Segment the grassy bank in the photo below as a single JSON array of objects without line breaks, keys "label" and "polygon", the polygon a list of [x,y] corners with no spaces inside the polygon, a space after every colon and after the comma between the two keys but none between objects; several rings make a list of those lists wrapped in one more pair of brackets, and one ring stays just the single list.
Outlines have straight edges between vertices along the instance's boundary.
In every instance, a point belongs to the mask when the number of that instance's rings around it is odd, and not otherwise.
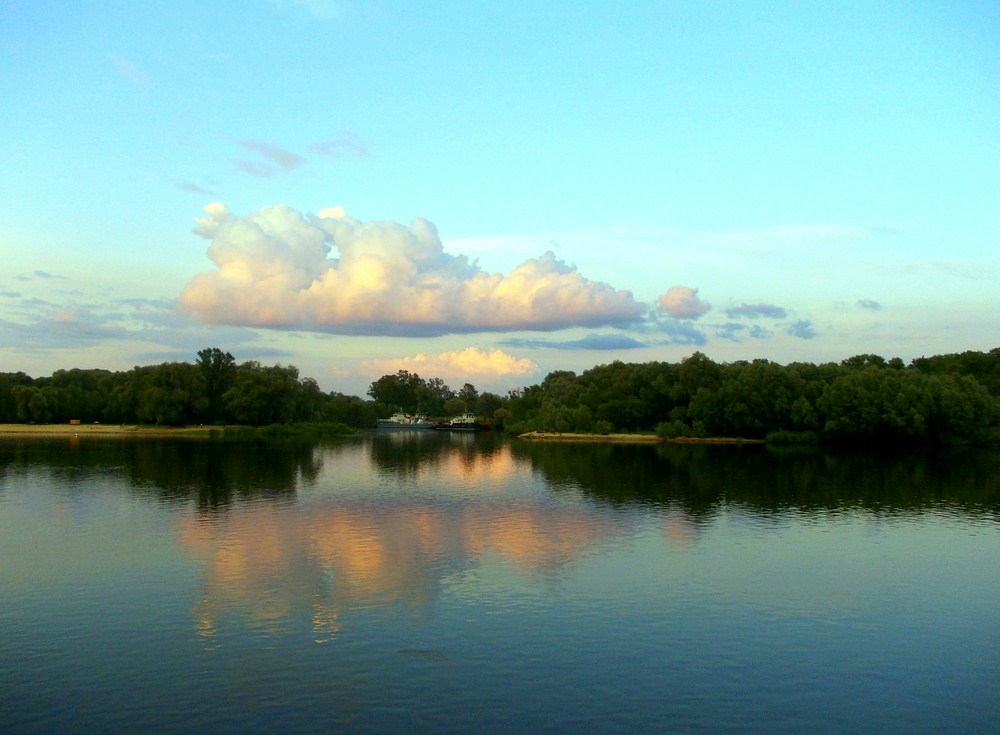
[{"label": "grassy bank", "polygon": [[530,441],[589,443],[613,443],[646,444],[671,443],[678,444],[740,444],[763,443],[763,440],[723,437],[698,438],[694,437],[675,437],[666,439],[650,434],[595,434],[573,433],[537,432],[530,432],[518,435],[518,438]]},{"label": "grassy bank", "polygon": [[348,435],[356,432],[343,424],[329,423],[304,423],[290,425],[278,424],[259,427],[237,426],[189,426],[179,427],[148,425],[86,424],[0,424],[0,437],[55,437],[59,436],[100,438],[129,437],[233,438],[237,439],[256,438],[288,438],[311,437],[319,438]]},{"label": "grassy bank", "polygon": [[144,436],[209,436],[212,427],[175,427],[132,425],[82,424],[0,424],[0,436],[78,436],[99,437]]},{"label": "grassy bank", "polygon": [[540,432],[528,432],[517,436],[518,438],[530,441],[567,442],[614,443],[653,444],[662,443],[663,439],[655,435],[649,434],[596,434],[574,433]]}]

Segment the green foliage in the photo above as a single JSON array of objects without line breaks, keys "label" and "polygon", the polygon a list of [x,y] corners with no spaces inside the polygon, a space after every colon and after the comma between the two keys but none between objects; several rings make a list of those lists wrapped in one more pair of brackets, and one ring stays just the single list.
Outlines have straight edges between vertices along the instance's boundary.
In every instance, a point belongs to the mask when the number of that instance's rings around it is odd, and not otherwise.
[{"label": "green foliage", "polygon": [[814,444],[819,443],[819,437],[814,431],[799,431],[780,430],[770,432],[765,436],[765,440],[768,444],[785,445]]},{"label": "green foliage", "polygon": [[371,401],[366,401],[356,396],[348,396],[334,391],[325,398],[320,410],[320,422],[340,424],[355,428],[372,427],[380,415],[388,415],[387,408],[384,404]]},{"label": "green foliage", "polygon": [[311,431],[335,436],[345,427],[372,428],[377,418],[398,410],[442,416],[469,410],[507,432],[542,431],[611,433],[655,431],[661,437],[729,436],[766,439],[771,443],[830,442],[963,444],[1000,441],[1000,349],[916,359],[907,367],[901,361],[864,353],[838,363],[780,365],[763,360],[716,363],[698,351],[677,364],[661,362],[600,364],[580,374],[570,371],[552,371],[540,384],[509,391],[506,396],[480,392],[469,382],[456,393],[438,378],[425,379],[404,370],[374,380],[367,393],[374,401],[334,392],[325,395],[313,378],[300,379],[295,366],[263,366],[253,361],[237,365],[232,355],[215,347],[201,350],[195,363],[165,363],[119,372],[73,369],[34,379],[22,373],[0,373],[0,421],[40,423],[76,419],[86,422],[180,424],[237,422],[251,426],[267,426],[263,433],[274,436]]},{"label": "green foliage", "polygon": [[426,382],[417,375],[406,370],[400,370],[394,375],[386,375],[373,382],[369,388],[368,393],[375,401],[382,403],[389,407],[409,413],[418,412],[421,398],[426,391]]},{"label": "green foliage", "polygon": [[922,373],[933,374],[966,375],[975,378],[993,397],[1000,397],[1000,347],[991,350],[987,353],[968,351],[961,353],[919,358],[913,360],[911,366]]},{"label": "green foliage", "polygon": [[997,393],[981,382],[1000,375],[1000,351],[965,353],[945,359],[927,358],[906,367],[898,357],[888,361],[876,355],[857,355],[838,364],[792,363],[786,367],[763,360],[717,364],[699,352],[675,365],[662,363],[628,364],[618,362],[593,368],[579,375],[564,370],[551,373],[540,384],[509,393],[505,427],[512,432],[535,430],[573,432],[654,431],[661,437],[720,436],[763,438],[775,443],[826,442],[883,442],[976,443],[994,441],[1000,432]]},{"label": "green foliage", "polygon": [[292,366],[285,367],[281,366],[264,367],[255,361],[249,361],[239,366],[232,387],[223,394],[222,398],[228,411],[238,423],[258,426],[276,423],[291,423],[297,416],[299,394],[298,369]]},{"label": "green foliage", "polygon": [[197,364],[204,382],[204,395],[205,401],[201,419],[207,423],[214,423],[218,421],[226,421],[229,417],[225,414],[223,396],[232,386],[237,373],[236,361],[232,355],[217,348],[207,348],[199,351]]},{"label": "green foliage", "polygon": [[672,420],[659,423],[656,425],[655,430],[656,435],[664,439],[670,439],[680,437],[690,437],[694,436],[694,431],[691,426],[684,422],[679,420]]},{"label": "green foliage", "polygon": [[312,378],[299,379],[297,367],[288,366],[265,367],[253,361],[237,366],[231,354],[213,347],[199,351],[197,363],[175,362],[136,367],[126,372],[72,369],[56,371],[52,376],[34,379],[22,373],[0,373],[0,422],[42,423],[71,421],[130,424],[189,425],[198,424],[221,425],[235,421],[251,425],[284,424],[310,424],[320,434],[342,433],[342,427],[371,427],[384,405],[337,393],[324,394]]},{"label": "green foliage", "polygon": [[472,409],[477,416],[485,417],[495,421],[497,412],[503,410],[506,403],[505,399],[495,393],[485,392],[478,396],[474,408]]},{"label": "green foliage", "polygon": [[461,389],[458,392],[456,397],[464,402],[464,411],[473,411],[476,407],[479,396],[478,390],[471,383],[465,383]]}]

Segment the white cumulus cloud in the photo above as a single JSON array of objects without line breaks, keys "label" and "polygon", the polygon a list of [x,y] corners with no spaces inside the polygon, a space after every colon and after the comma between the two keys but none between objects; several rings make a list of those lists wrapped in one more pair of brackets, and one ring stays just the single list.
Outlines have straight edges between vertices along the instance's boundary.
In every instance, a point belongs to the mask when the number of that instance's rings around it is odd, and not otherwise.
[{"label": "white cumulus cloud", "polygon": [[366,361],[363,365],[366,371],[373,373],[394,373],[402,370],[446,379],[489,378],[530,375],[539,371],[538,365],[529,359],[517,358],[499,349],[485,351],[472,347],[461,350],[452,351],[431,355],[419,354],[402,358]]},{"label": "white cumulus cloud", "polygon": [[588,279],[550,252],[524,262],[506,275],[485,272],[464,256],[445,253],[434,224],[418,217],[407,226],[392,221],[364,222],[350,217],[338,206],[308,217],[284,205],[269,206],[240,218],[218,202],[205,207],[206,217],[197,219],[196,233],[211,240],[207,253],[217,269],[194,277],[179,298],[179,307],[205,322],[350,334],[421,336],[480,331],[552,330],[576,326],[622,325],[640,319],[645,308],[627,291]]},{"label": "white cumulus cloud", "polygon": [[683,286],[674,285],[658,298],[659,304],[663,311],[672,317],[678,319],[697,319],[708,311],[711,307],[697,296],[698,290]]}]

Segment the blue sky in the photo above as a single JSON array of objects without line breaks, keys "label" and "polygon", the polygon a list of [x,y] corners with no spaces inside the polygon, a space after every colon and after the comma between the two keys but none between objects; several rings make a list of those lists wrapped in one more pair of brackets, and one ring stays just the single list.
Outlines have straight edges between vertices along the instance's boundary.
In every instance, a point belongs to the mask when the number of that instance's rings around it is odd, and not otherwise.
[{"label": "blue sky", "polygon": [[199,348],[218,345],[243,360],[296,365],[325,389],[362,394],[373,379],[401,368],[495,391],[535,383],[554,369],[580,370],[611,361],[680,360],[698,349],[718,361],[764,357],[780,362],[837,360],[864,352],[905,358],[998,346],[1000,331],[1000,6],[993,3],[603,2],[418,3],[251,0],[212,3],[52,2],[9,0],[0,9],[0,168],[0,370],[42,375],[67,367],[125,368],[168,360],[193,360]]}]

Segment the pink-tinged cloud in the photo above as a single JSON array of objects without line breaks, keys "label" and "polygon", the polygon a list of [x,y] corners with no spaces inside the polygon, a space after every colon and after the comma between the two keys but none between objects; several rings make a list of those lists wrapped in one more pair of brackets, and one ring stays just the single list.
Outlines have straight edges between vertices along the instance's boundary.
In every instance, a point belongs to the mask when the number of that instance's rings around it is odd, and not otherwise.
[{"label": "pink-tinged cloud", "polygon": [[549,252],[521,264],[507,275],[486,273],[464,256],[445,253],[434,224],[418,217],[407,226],[394,222],[360,222],[336,207],[307,218],[284,205],[269,206],[244,217],[235,216],[219,203],[208,205],[194,232],[212,240],[207,253],[217,269],[193,278],[180,297],[178,306],[205,322],[350,334],[420,336],[481,331],[552,330],[577,326],[623,325],[640,319],[645,309],[630,293],[587,278]]},{"label": "pink-tinged cloud", "polygon": [[529,359],[517,358],[499,349],[485,351],[472,347],[431,355],[423,354],[395,359],[373,360],[364,363],[363,367],[374,374],[394,373],[403,370],[420,374],[432,375],[446,379],[463,378],[492,378],[529,375],[538,372],[539,366]]},{"label": "pink-tinged cloud", "polygon": [[676,285],[669,288],[667,292],[658,297],[658,301],[660,306],[668,315],[677,319],[697,319],[711,309],[710,305],[699,299],[697,289]]}]

